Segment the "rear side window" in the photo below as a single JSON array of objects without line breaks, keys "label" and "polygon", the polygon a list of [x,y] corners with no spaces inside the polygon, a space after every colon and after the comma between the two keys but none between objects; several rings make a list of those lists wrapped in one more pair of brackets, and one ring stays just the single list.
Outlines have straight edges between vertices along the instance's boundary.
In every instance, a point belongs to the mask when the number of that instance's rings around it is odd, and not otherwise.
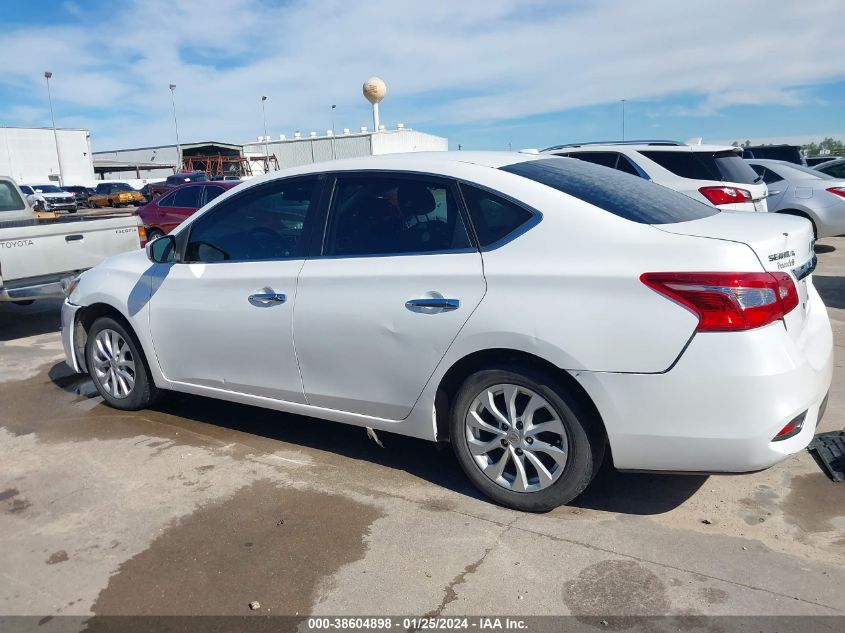
[{"label": "rear side window", "polygon": [[513,164],[500,169],[533,180],[584,201],[615,215],[634,222],[649,224],[666,224],[700,219],[719,213],[718,209],[697,201],[671,189],[613,170],[604,169],[581,161],[562,158],[549,158]]},{"label": "rear side window", "polygon": [[644,156],[676,175],[685,178],[700,180],[712,180],[748,184],[753,184],[759,181],[756,173],[742,158],[732,151],[716,152],[686,151],[667,151],[651,150],[639,152]]},{"label": "rear side window", "polygon": [[174,193],[174,198],[172,204],[173,207],[199,208],[200,205],[199,201],[202,188],[201,186],[190,186],[179,189]]},{"label": "rear side window", "polygon": [[205,189],[205,200],[206,204],[224,193],[225,191],[224,187],[212,186],[206,186]]},{"label": "rear side window", "polygon": [[758,175],[762,176],[764,183],[769,184],[783,180],[783,178],[771,170],[764,167],[760,165],[751,165],[752,168]]},{"label": "rear side window", "polygon": [[459,208],[448,185],[440,181],[388,177],[352,177],[338,177],[324,254],[331,256],[393,255],[454,251],[470,248],[470,244]]},{"label": "rear side window", "polygon": [[473,186],[462,183],[460,187],[468,209],[471,220],[476,232],[480,246],[485,247],[500,241],[516,231],[534,217],[531,212],[505,199]]},{"label": "rear side window", "polygon": [[606,167],[615,168],[617,160],[618,154],[614,152],[577,152],[570,154],[570,157]]},{"label": "rear side window", "polygon": [[24,203],[14,186],[12,186],[9,182],[0,180],[0,212],[7,211],[17,211],[25,209]]}]

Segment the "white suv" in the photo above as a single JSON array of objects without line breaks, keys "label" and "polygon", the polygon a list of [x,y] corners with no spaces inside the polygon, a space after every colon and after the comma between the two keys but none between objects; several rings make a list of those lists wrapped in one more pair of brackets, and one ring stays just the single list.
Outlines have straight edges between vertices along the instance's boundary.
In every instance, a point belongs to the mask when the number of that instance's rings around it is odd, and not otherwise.
[{"label": "white suv", "polygon": [[544,149],[542,153],[575,158],[615,169],[647,179],[724,210],[766,212],[767,208],[766,200],[767,188],[760,177],[742,159],[742,149],[729,146],[711,145],[689,145],[671,141],[634,141],[628,142],[592,143],[562,145]]}]

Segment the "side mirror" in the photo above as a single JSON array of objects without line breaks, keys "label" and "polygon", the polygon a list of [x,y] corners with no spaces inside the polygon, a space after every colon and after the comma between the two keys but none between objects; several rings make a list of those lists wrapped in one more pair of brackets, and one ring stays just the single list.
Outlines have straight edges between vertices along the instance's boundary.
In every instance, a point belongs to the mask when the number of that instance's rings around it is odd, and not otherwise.
[{"label": "side mirror", "polygon": [[171,263],[175,261],[176,244],[175,237],[170,235],[164,235],[149,242],[146,246],[146,253],[149,260],[154,263]]}]

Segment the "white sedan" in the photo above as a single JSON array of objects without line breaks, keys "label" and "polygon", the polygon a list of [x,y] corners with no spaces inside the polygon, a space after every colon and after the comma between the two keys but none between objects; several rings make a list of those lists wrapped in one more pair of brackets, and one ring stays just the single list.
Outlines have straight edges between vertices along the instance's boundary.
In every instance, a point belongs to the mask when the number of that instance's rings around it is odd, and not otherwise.
[{"label": "white sedan", "polygon": [[63,338],[68,364],[90,374],[105,403],[126,410],[146,408],[165,390],[192,393],[437,441],[449,441],[471,482],[495,501],[517,509],[542,511],[570,501],[587,487],[604,457],[620,470],[735,472],[763,469],[806,447],[823,412],[832,374],[832,334],[825,307],[811,282],[815,261],[811,226],[803,219],[773,215],[725,212],[639,178],[575,159],[511,153],[441,153],[373,157],[305,166],[264,176],[227,192],[145,250],[116,256],[78,277],[63,308]]}]

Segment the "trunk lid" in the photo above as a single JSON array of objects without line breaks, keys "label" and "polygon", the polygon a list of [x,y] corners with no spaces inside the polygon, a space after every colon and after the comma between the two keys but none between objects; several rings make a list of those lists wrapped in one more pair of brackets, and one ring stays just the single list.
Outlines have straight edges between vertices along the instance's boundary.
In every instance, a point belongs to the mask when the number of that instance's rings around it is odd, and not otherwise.
[{"label": "trunk lid", "polygon": [[793,216],[762,213],[757,214],[725,211],[708,217],[693,221],[652,226],[660,230],[675,234],[730,241],[745,244],[755,253],[763,269],[770,272],[788,272],[794,280],[799,296],[799,306],[786,316],[785,322],[787,329],[794,338],[798,337],[804,328],[809,312],[809,287],[812,283],[812,273],[815,268],[816,260],[812,225],[808,220]]}]

